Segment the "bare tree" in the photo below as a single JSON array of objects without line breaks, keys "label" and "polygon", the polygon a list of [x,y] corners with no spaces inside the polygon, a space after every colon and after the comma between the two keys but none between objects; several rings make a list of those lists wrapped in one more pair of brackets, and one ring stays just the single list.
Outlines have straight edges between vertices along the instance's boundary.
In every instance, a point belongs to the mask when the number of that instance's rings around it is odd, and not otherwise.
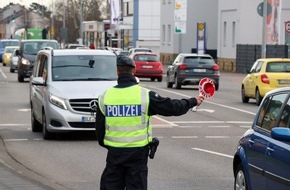
[{"label": "bare tree", "polygon": [[[80,36],[80,28],[81,12],[83,21],[101,21],[104,19],[104,15],[107,15],[102,11],[106,10],[104,3],[104,0],[67,0],[67,1],[66,5],[64,5],[64,0],[59,0],[55,2],[54,18],[55,38],[55,39],[60,40],[62,36],[61,35],[61,29],[63,26],[63,22],[65,22],[65,26],[67,29],[67,37],[66,42],[69,43],[75,43],[76,41]],[[65,6],[65,9],[62,7]],[[81,5],[82,2],[82,6]]]}]

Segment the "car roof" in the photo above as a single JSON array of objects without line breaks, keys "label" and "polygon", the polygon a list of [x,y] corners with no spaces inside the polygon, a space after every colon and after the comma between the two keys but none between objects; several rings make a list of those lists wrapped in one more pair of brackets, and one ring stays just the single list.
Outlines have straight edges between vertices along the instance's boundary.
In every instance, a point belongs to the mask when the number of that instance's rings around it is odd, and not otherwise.
[{"label": "car roof", "polygon": [[268,61],[266,62],[275,61],[290,61],[290,59],[288,58],[261,58],[256,61]]},{"label": "car roof", "polygon": [[87,49],[55,49],[51,50],[40,50],[39,53],[44,52],[48,53],[53,52],[53,56],[74,55],[100,55],[117,56],[114,53],[107,50],[103,50]]},{"label": "car roof", "polygon": [[6,49],[11,48],[19,48],[19,46],[6,46],[5,49],[8,48]]},{"label": "car roof", "polygon": [[211,57],[212,59],[212,56],[208,54],[204,54],[190,53],[181,53],[177,55],[182,56],[192,56],[205,57]]},{"label": "car roof", "polygon": [[133,56],[138,55],[156,55],[157,57],[157,54],[152,52],[135,52],[131,55]]},{"label": "car roof", "polygon": [[0,39],[0,41],[21,41],[18,39]]},{"label": "car roof", "polygon": [[40,42],[44,41],[51,42],[59,42],[57,40],[51,39],[30,39],[28,40],[21,40],[21,42]]}]

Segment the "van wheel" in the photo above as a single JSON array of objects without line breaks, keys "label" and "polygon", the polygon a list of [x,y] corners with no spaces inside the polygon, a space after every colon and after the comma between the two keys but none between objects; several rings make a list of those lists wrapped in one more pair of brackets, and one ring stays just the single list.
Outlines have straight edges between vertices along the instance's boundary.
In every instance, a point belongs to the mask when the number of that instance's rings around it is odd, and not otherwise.
[{"label": "van wheel", "polygon": [[38,121],[37,120],[34,115],[32,105],[31,107],[31,120],[32,132],[41,132],[42,126],[40,122]]},{"label": "van wheel", "polygon": [[53,134],[47,130],[47,124],[45,112],[43,110],[42,119],[42,123],[43,133],[43,137],[45,140],[49,140],[53,138]]},{"label": "van wheel", "polygon": [[162,77],[160,77],[158,78],[157,79],[158,82],[162,82]]}]

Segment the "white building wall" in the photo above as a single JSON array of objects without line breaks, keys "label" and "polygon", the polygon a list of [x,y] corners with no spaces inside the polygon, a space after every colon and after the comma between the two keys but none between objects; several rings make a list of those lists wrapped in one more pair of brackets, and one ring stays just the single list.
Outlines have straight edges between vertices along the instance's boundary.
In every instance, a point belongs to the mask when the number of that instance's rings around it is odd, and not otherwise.
[{"label": "white building wall", "polygon": [[190,52],[196,48],[197,24],[199,22],[206,22],[206,27],[207,49],[216,50],[217,48],[217,38],[218,8],[218,0],[187,0],[187,8],[186,33],[182,34],[174,34],[174,20],[175,0],[161,0],[161,6],[160,39],[160,44],[162,53],[169,53]]},{"label": "white building wall", "polygon": [[[264,1],[258,0],[219,0],[218,21],[218,57],[225,58],[236,58],[236,44],[262,44],[263,22],[263,18],[257,12],[257,8],[259,4]],[[289,0],[280,0],[281,6],[281,17],[279,29],[279,44],[285,44],[285,27],[284,23],[288,20],[290,20],[290,5]],[[235,36],[235,44],[232,43],[232,35],[234,32]],[[237,31],[233,31],[232,23],[234,22],[236,23],[235,30]],[[224,25],[225,21],[227,24],[225,31]]]},{"label": "white building wall", "polygon": [[160,0],[139,0],[139,4],[138,23],[139,24],[138,31],[138,39],[136,43],[136,47],[147,47],[152,49],[155,53],[159,54],[160,50],[160,42],[159,44],[160,38]]}]

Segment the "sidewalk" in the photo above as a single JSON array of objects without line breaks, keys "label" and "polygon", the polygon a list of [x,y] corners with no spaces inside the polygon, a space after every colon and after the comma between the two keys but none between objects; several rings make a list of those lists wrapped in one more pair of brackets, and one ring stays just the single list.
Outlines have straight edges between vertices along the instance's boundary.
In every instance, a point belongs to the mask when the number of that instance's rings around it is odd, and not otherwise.
[{"label": "sidewalk", "polygon": [[48,190],[51,188],[45,188],[40,185],[37,184],[37,182],[34,182],[17,173],[13,170],[4,164],[3,164],[1,160],[0,165],[0,189],[3,190]]},{"label": "sidewalk", "polygon": [[20,163],[15,160],[6,152],[5,145],[2,138],[0,136],[0,190],[65,190],[66,188],[61,185],[51,181],[44,177],[32,171],[24,166]]}]

